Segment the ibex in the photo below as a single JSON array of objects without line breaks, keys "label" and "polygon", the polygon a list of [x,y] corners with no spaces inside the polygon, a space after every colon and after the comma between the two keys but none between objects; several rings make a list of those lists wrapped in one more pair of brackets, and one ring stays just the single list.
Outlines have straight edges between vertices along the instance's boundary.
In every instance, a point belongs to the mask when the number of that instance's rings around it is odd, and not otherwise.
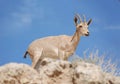
[{"label": "ibex", "polygon": [[[55,36],[51,36],[39,39],[36,40],[32,42],[29,46],[29,47],[24,56],[25,59],[26,57],[26,55],[29,54],[32,61],[32,67],[35,68],[38,62],[44,58],[47,57],[57,59],[67,60],[69,56],[71,56],[75,51],[80,40],[80,37],[83,36],[89,36],[89,34],[88,27],[92,20],[91,18],[87,23],[84,15],[84,21],[82,21],[82,19],[77,13],[74,18],[74,22],[76,27],[76,30],[73,36],[63,35]],[[78,22],[79,19],[79,24]]]}]

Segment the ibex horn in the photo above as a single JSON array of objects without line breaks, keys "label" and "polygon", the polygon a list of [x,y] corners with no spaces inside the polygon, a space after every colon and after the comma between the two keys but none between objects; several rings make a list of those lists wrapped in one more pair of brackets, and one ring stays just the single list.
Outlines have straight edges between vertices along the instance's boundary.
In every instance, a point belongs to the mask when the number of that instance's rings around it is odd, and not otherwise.
[{"label": "ibex horn", "polygon": [[80,16],[78,15],[80,14],[76,14],[76,16],[80,21],[81,23],[82,21],[82,20]]}]

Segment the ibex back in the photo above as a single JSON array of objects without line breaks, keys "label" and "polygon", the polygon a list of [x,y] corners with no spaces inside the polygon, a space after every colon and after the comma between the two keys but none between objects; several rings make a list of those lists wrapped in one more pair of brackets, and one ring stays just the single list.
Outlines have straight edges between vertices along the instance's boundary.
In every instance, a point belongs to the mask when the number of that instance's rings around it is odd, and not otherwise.
[{"label": "ibex back", "polygon": [[[32,61],[32,67],[35,68],[38,62],[44,58],[47,57],[55,59],[67,60],[69,56],[71,56],[75,51],[80,40],[80,37],[83,36],[89,36],[89,34],[88,27],[92,20],[91,18],[87,23],[84,15],[84,20],[83,22],[81,18],[77,13],[74,18],[74,22],[76,27],[76,30],[73,36],[63,35],[55,36],[51,36],[39,39],[36,40],[32,42],[29,46],[29,47],[24,56],[26,59],[26,55],[29,54]],[[79,24],[78,22],[79,20]]]}]

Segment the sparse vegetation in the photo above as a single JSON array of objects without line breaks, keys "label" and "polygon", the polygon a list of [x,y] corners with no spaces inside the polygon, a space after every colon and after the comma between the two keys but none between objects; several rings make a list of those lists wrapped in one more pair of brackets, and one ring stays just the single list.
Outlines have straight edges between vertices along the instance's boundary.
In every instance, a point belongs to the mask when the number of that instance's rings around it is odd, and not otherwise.
[{"label": "sparse vegetation", "polygon": [[116,62],[113,63],[110,57],[109,59],[106,58],[106,54],[99,55],[99,50],[95,50],[97,51],[93,51],[91,52],[85,51],[83,54],[83,58],[81,58],[77,55],[74,54],[73,59],[72,57],[72,62],[77,63],[75,62],[82,61],[95,64],[96,65],[100,66],[105,73],[109,73],[115,76],[120,76],[120,67],[119,69]]}]

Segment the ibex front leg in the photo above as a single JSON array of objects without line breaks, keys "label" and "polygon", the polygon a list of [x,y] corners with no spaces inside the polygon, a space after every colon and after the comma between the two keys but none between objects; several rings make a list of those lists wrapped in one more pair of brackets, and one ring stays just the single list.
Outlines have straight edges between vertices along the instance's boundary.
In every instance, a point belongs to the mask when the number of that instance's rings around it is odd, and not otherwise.
[{"label": "ibex front leg", "polygon": [[60,60],[67,60],[65,56],[65,51],[58,51],[58,55]]}]

